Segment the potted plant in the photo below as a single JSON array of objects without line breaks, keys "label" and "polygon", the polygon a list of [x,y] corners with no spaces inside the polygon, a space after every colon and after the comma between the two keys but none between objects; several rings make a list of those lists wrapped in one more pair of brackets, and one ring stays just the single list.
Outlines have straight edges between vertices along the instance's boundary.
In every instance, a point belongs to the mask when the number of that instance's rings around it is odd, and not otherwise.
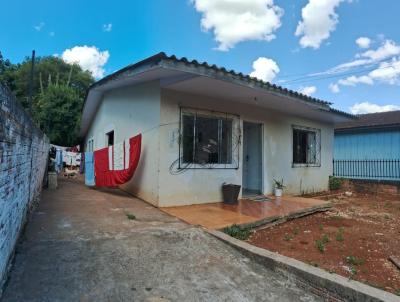
[{"label": "potted plant", "polygon": [[279,181],[275,179],[273,179],[275,184],[274,193],[276,198],[277,197],[281,197],[283,193],[283,188],[285,187],[283,183],[283,179],[280,181]]}]

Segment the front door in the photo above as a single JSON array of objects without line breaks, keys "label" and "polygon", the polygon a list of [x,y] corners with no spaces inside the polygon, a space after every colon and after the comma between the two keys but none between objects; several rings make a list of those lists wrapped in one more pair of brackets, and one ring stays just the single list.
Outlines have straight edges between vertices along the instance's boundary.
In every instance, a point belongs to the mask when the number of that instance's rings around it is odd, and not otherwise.
[{"label": "front door", "polygon": [[242,179],[243,195],[248,195],[261,194],[263,190],[262,185],[262,124],[258,123],[243,122],[243,172]]}]

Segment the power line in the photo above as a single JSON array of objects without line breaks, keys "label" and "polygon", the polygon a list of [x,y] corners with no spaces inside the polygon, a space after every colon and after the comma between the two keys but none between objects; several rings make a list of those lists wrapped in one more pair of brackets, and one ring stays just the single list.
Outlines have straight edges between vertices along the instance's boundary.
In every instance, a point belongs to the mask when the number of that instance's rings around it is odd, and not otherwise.
[{"label": "power line", "polygon": [[325,76],[323,74],[322,76],[318,75],[314,76],[302,77],[297,79],[291,80],[284,82],[284,84],[296,84],[308,82],[316,81],[334,78],[338,78],[346,76],[356,75],[375,70],[383,70],[389,68],[393,68],[394,64],[389,64],[388,66],[380,67],[379,68],[373,67],[368,68],[361,70],[342,73],[329,74]]}]

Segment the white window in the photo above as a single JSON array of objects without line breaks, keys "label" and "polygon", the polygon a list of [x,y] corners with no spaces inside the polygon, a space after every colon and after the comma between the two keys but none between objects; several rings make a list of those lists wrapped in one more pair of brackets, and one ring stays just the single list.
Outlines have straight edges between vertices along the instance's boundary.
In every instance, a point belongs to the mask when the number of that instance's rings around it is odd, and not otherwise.
[{"label": "white window", "polygon": [[293,166],[320,166],[320,138],[321,140],[320,130],[318,129],[311,128],[299,126],[293,126]]},{"label": "white window", "polygon": [[238,160],[235,158],[237,154],[235,146],[237,146],[237,137],[236,133],[238,121],[238,117],[232,115],[201,110],[189,109],[181,109],[181,116],[180,162],[181,167],[192,168],[236,168]]}]

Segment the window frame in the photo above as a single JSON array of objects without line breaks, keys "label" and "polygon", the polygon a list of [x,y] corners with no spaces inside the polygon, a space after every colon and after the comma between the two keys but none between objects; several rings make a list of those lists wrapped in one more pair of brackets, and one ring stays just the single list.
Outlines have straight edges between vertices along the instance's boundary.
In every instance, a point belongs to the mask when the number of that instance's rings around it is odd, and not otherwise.
[{"label": "window frame", "polygon": [[[304,126],[296,125],[292,125],[291,138],[291,142],[292,164],[292,168],[303,167],[321,167],[321,129]],[[294,132],[295,130],[311,132],[315,132],[315,139],[316,143],[315,150],[316,155],[315,156],[315,163],[295,163],[294,160]]]},{"label": "window frame", "polygon": [[[187,107],[180,107],[179,120],[179,154],[178,169],[239,169],[239,156],[240,134],[240,116],[233,114],[215,111],[203,109],[199,109]],[[183,161],[183,115],[199,115],[203,117],[207,117],[221,119],[228,119],[232,120],[230,155],[231,163],[210,163],[202,164],[190,162],[188,163]],[[218,136],[221,134],[220,131],[221,128],[219,126]]]}]

